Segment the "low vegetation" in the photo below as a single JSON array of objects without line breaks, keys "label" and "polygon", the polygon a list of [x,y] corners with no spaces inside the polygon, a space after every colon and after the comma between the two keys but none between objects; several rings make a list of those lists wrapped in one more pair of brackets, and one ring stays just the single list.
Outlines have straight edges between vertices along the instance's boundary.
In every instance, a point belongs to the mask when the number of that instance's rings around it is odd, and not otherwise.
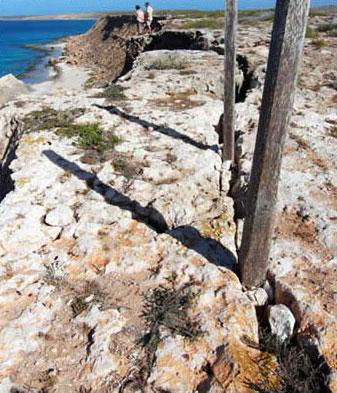
[{"label": "low vegetation", "polygon": [[87,149],[94,149],[98,151],[102,152],[109,149],[113,149],[116,145],[122,142],[122,139],[113,133],[111,132],[107,132],[101,128],[100,123],[87,123],[83,124],[71,124],[65,127],[62,127],[57,130],[57,134],[64,137],[77,137],[77,144],[80,148]]},{"label": "low vegetation", "polygon": [[328,13],[329,12],[323,9],[311,9],[310,12],[310,17],[319,17],[326,16]]},{"label": "low vegetation", "polygon": [[273,354],[277,358],[278,367],[275,373],[277,384],[271,383],[270,370],[264,370],[263,361],[260,365],[262,380],[257,384],[247,382],[247,385],[257,393],[307,393],[328,392],[327,387],[327,377],[328,371],[324,361],[318,359],[314,359],[305,346],[292,340],[289,340],[283,343],[279,341],[276,337],[272,335],[268,329],[261,329],[260,334],[260,350],[267,353]]},{"label": "low vegetation", "polygon": [[186,29],[213,29],[211,30],[223,29],[224,25],[224,19],[222,18],[206,18],[204,19],[200,19],[192,20],[184,22],[181,26],[181,28]]},{"label": "low vegetation", "polygon": [[110,102],[115,101],[121,101],[126,99],[126,97],[124,93],[126,89],[126,88],[119,85],[111,85],[107,87],[106,87],[103,91],[95,96],[95,98],[104,98],[108,101]]},{"label": "low vegetation", "polygon": [[158,15],[166,16],[169,15],[173,16],[177,18],[193,18],[193,19],[210,17],[224,17],[224,10],[219,9],[221,10],[208,11],[194,10],[166,10],[158,11]]},{"label": "low vegetation", "polygon": [[76,118],[84,114],[85,110],[81,108],[75,109],[58,111],[50,107],[44,107],[40,110],[32,111],[25,116],[23,120],[26,132],[38,131],[54,129],[60,127],[65,127],[72,123]]},{"label": "low vegetation", "polygon": [[312,43],[317,49],[321,49],[325,47],[326,46],[326,42],[325,40],[321,38],[317,38],[312,41]]},{"label": "low vegetation", "polygon": [[147,360],[146,364],[147,370],[146,374],[149,374],[155,362],[155,354],[160,341],[160,328],[166,328],[172,336],[180,335],[191,340],[195,339],[201,335],[201,330],[197,321],[192,320],[189,316],[189,310],[192,304],[194,297],[189,284],[178,287],[176,282],[177,276],[174,274],[167,279],[167,285],[159,287],[144,295],[144,305],[142,317],[145,319],[148,333],[142,338],[142,342],[147,354]]},{"label": "low vegetation", "polygon": [[[178,335],[192,339],[198,337],[201,333],[198,323],[190,318],[188,313],[193,301],[193,295],[189,283],[178,288],[176,281],[176,275],[172,275],[167,281],[167,285],[156,288],[152,291],[144,295],[144,303],[143,316],[147,325],[149,334],[159,334],[159,327],[166,327],[173,336]],[[144,337],[145,345],[150,337]]]},{"label": "low vegetation", "polygon": [[330,130],[330,134],[334,137],[337,138],[337,126],[333,126]]},{"label": "low vegetation", "polygon": [[315,39],[317,37],[317,33],[312,27],[308,26],[307,25],[306,34],[306,38],[311,39]]},{"label": "low vegetation", "polygon": [[149,59],[145,67],[146,70],[170,70],[172,69],[181,70],[186,68],[187,58],[184,56],[180,56],[176,54],[167,53],[163,53],[160,57]]},{"label": "low vegetation", "polygon": [[326,23],[324,24],[320,24],[318,27],[318,31],[321,32],[326,33],[331,36],[337,36],[337,23]]},{"label": "low vegetation", "polygon": [[54,130],[59,135],[63,137],[78,138],[76,143],[80,148],[87,149],[93,149],[102,152],[108,149],[113,149],[115,145],[122,142],[122,139],[111,132],[103,130],[99,123],[90,123],[78,124],[74,123],[75,119],[84,114],[84,109],[77,109],[58,111],[49,107],[44,107],[43,109],[29,113],[24,118],[25,131],[28,132],[48,130]]},{"label": "low vegetation", "polygon": [[134,160],[130,157],[120,154],[116,154],[114,158],[113,156],[112,162],[112,166],[113,166],[115,172],[124,176],[128,181],[132,181],[133,180],[138,176],[142,175],[144,166],[148,166],[148,162],[141,163],[138,161]]}]

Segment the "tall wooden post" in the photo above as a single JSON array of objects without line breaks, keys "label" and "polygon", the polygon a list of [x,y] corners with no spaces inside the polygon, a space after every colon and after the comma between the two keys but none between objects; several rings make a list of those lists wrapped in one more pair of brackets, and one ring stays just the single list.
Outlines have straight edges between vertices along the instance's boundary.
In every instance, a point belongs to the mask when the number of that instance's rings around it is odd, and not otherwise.
[{"label": "tall wooden post", "polygon": [[282,156],[288,126],[292,110],[298,71],[302,55],[310,0],[277,0],[273,30],[259,124],[249,189],[246,214],[241,248],[239,254],[239,261],[243,285],[249,288],[258,286],[264,282],[267,270],[272,236],[274,227],[274,218]]},{"label": "tall wooden post", "polygon": [[235,141],[235,94],[236,90],[235,81],[236,57],[236,50],[237,18],[237,0],[226,0],[225,31],[224,36],[225,43],[224,44],[224,105],[223,128],[223,161],[228,160],[233,161],[234,157]]}]

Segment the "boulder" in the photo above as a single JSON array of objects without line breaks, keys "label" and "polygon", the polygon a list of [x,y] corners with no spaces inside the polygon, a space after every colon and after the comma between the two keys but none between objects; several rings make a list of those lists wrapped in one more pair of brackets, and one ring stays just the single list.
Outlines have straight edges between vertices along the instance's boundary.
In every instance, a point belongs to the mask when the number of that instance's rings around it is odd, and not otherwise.
[{"label": "boulder", "polygon": [[293,334],[296,321],[294,317],[289,308],[284,305],[281,304],[270,307],[268,311],[268,320],[271,328],[271,332],[282,342],[283,342],[290,338]]},{"label": "boulder", "polygon": [[21,81],[16,78],[11,74],[8,74],[0,79],[0,105],[4,105],[5,103],[14,99],[18,96],[21,95],[30,93],[29,92],[29,87],[26,85]]}]

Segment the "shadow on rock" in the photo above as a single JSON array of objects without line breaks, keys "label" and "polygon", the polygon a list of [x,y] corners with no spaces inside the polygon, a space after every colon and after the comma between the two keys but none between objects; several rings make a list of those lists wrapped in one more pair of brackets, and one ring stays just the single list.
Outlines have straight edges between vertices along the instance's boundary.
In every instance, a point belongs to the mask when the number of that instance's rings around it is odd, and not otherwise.
[{"label": "shadow on rock", "polygon": [[98,104],[94,104],[97,108],[103,109],[107,111],[111,114],[116,115],[131,122],[138,124],[145,128],[153,128],[154,131],[170,137],[174,139],[180,140],[197,148],[203,150],[212,150],[218,154],[218,145],[209,145],[198,142],[186,135],[181,133],[177,130],[150,122],[133,115],[127,113],[112,105],[108,106],[103,106]]},{"label": "shadow on rock", "polygon": [[46,150],[42,152],[49,160],[59,167],[72,174],[81,180],[85,181],[88,187],[104,197],[105,201],[110,204],[132,213],[132,218],[137,221],[146,225],[159,234],[165,233],[178,241],[186,247],[196,252],[208,260],[209,262],[218,266],[222,266],[235,271],[236,263],[236,259],[233,253],[216,240],[203,237],[197,229],[191,226],[182,226],[170,230],[163,215],[157,210],[149,205],[144,207],[137,201],[131,199],[117,190],[104,183],[94,174],[83,169],[75,163],[68,160],[51,150]]}]

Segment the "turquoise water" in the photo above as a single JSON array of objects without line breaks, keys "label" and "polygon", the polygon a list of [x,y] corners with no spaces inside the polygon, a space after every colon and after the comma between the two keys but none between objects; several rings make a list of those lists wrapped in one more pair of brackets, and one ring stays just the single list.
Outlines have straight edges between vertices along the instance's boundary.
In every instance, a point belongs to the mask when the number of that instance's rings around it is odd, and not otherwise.
[{"label": "turquoise water", "polygon": [[[40,70],[40,79],[43,74],[41,66],[44,64],[40,60],[48,54],[44,51],[25,47],[25,45],[42,46],[68,35],[78,34],[87,31],[93,24],[95,20],[62,20],[40,21],[20,21],[16,20],[10,21],[6,21],[0,20],[0,77],[9,73],[11,73],[18,77],[25,79],[24,73],[33,69],[36,64]],[[26,76],[26,81],[31,82],[38,82],[36,72],[34,77],[31,72],[29,77]],[[60,54],[58,49],[49,48],[49,55],[58,55]]]}]

